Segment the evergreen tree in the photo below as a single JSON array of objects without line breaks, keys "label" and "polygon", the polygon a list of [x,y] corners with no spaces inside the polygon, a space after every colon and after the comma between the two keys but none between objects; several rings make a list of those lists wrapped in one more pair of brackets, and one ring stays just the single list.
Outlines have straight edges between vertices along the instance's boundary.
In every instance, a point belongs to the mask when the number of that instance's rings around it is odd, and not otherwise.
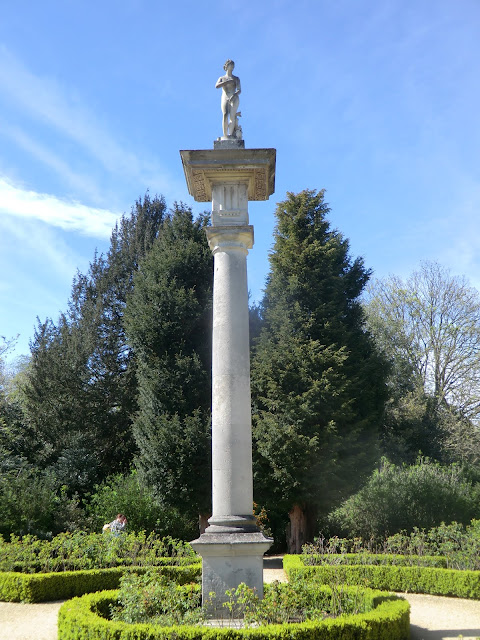
[{"label": "evergreen tree", "polygon": [[139,451],[137,462],[141,477],[153,488],[163,507],[178,507],[183,514],[209,514],[211,497],[210,440],[211,373],[211,310],[213,271],[212,257],[205,237],[206,215],[193,221],[191,209],[176,204],[171,215],[165,219],[158,240],[141,265],[135,279],[135,285],[127,304],[126,317],[127,331],[138,360],[138,399],[139,407],[134,424],[134,434]]},{"label": "evergreen tree", "polygon": [[275,243],[270,259],[271,266],[262,307],[264,325],[252,358],[253,423],[257,500],[272,510],[290,514],[289,550],[299,551],[303,543],[312,538],[317,517],[328,512],[340,499],[355,490],[370,471],[377,456],[378,433],[385,396],[385,366],[364,326],[364,319],[359,297],[370,275],[361,258],[350,260],[348,241],[336,230],[331,228],[326,216],[329,210],[324,201],[324,192],[306,191],[296,194],[289,193],[286,201],[279,204],[276,213]]},{"label": "evergreen tree", "polygon": [[148,195],[137,202],[130,215],[123,217],[112,233],[110,247],[106,256],[95,256],[86,275],[78,274],[74,281],[68,311],[60,316],[56,325],[50,320],[39,322],[31,348],[31,361],[22,386],[23,404],[28,422],[40,444],[36,463],[43,468],[51,468],[59,479],[73,491],[84,493],[112,472],[126,470],[131,465],[135,449],[131,426],[132,415],[136,409],[135,356],[127,341],[123,324],[123,317],[127,295],[133,287],[133,275],[140,261],[153,244],[165,214],[165,201],[161,198],[150,199]]}]

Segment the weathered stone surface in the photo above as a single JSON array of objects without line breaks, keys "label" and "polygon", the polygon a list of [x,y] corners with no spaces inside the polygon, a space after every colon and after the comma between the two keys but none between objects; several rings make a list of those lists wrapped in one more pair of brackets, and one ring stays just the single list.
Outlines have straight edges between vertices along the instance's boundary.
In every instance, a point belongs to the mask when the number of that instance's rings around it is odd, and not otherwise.
[{"label": "weathered stone surface", "polygon": [[239,96],[241,92],[241,84],[238,76],[233,75],[233,70],[235,65],[233,60],[228,59],[224,65],[225,75],[220,77],[217,81],[215,87],[222,89],[221,99],[222,123],[223,137],[229,139],[242,139],[242,129],[238,122],[238,118],[242,114],[238,111],[239,103]]},{"label": "weathered stone surface", "polygon": [[276,149],[258,149],[226,148],[222,147],[211,150],[184,150],[180,151],[189,192],[196,201],[203,202],[212,201],[212,185],[230,183],[243,184],[247,185],[247,196],[249,201],[267,200],[274,191],[275,187],[275,173]]},{"label": "weathered stone surface", "polygon": [[213,591],[216,595],[215,605],[212,609],[212,615],[219,618],[228,616],[228,610],[220,605],[228,599],[224,593],[229,589],[238,587],[242,582],[255,589],[259,597],[263,597],[263,555],[271,545],[272,540],[264,537],[261,532],[243,533],[208,533],[208,528],[206,533],[191,543],[194,548],[202,557],[203,562],[202,573],[202,591],[204,602],[210,600],[209,596]]},{"label": "weathered stone surface", "polygon": [[[274,149],[246,149],[229,137],[216,141],[213,150],[180,150],[189,192],[198,202],[212,201],[212,226],[206,229],[208,242],[214,257],[213,325],[212,348],[212,516],[204,533],[190,544],[203,558],[202,594],[204,602],[208,601],[210,592],[215,592],[217,605],[226,600],[224,591],[236,587],[243,582],[263,596],[263,556],[273,541],[260,533],[253,516],[253,491],[248,298],[246,257],[254,242],[253,227],[249,225],[248,200],[266,200],[274,190],[276,153]],[[220,606],[211,614],[220,617],[229,613]]]},{"label": "weathered stone surface", "polygon": [[246,257],[249,249],[253,244],[253,228],[249,226],[207,228],[207,237],[214,256],[214,282],[212,360],[212,518],[252,514],[253,492],[251,424],[249,333],[248,300]]},{"label": "weathered stone surface", "polygon": [[214,149],[218,149],[245,148],[245,142],[243,139],[227,138],[222,137],[214,141]]}]

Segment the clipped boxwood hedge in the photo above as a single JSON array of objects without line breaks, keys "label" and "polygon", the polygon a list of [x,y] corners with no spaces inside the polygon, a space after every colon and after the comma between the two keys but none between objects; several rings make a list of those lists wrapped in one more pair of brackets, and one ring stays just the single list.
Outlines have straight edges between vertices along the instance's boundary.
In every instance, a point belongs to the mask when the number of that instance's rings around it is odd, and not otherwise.
[{"label": "clipped boxwood hedge", "polygon": [[130,624],[106,619],[111,604],[115,604],[117,591],[106,591],[73,599],[63,604],[59,612],[58,640],[253,640],[280,640],[284,638],[291,640],[333,640],[340,637],[345,640],[407,640],[410,636],[409,613],[409,603],[388,593],[372,592],[372,605],[376,607],[366,613],[326,619],[322,621],[263,626],[254,628],[239,629],[226,627],[190,626],[162,627],[157,625],[141,624]]},{"label": "clipped boxwood hedge", "polygon": [[406,566],[419,566],[428,567],[447,568],[447,558],[444,556],[430,556],[387,554],[380,554],[364,552],[359,553],[329,554],[331,553],[302,556],[305,566],[317,566],[326,564],[331,565],[383,565]]},{"label": "clipped boxwood hedge", "polygon": [[[66,599],[101,590],[118,588],[121,576],[128,571],[134,571],[138,573],[144,573],[150,568],[146,567],[117,567],[105,569],[71,571],[35,574],[26,574],[14,572],[0,572],[0,601],[36,603]],[[172,566],[154,567],[153,569],[161,574],[169,577],[180,584],[185,584],[196,580],[201,574],[201,563],[184,566]]]},{"label": "clipped boxwood hedge", "polygon": [[345,583],[351,585],[361,585],[373,588],[424,594],[451,596],[470,599],[480,599],[480,571],[457,570],[428,567],[377,565],[335,565],[305,566],[300,556],[284,556],[284,568],[289,578],[294,579],[299,577],[311,580],[317,580],[322,583]]},{"label": "clipped boxwood hedge", "polygon": [[[151,563],[147,565],[139,565],[135,563],[135,559],[115,557],[115,565],[101,567],[102,569],[123,567],[128,568],[140,566],[184,566],[198,563],[202,559],[198,557],[190,557],[177,556],[173,557],[161,557],[155,558],[155,564]],[[48,570],[44,570],[44,563],[37,561],[27,560],[23,561],[19,560],[11,562],[2,562],[0,558],[0,572],[41,573],[48,573],[70,571],[90,570],[91,568],[87,569],[83,569],[72,567],[66,569],[58,567],[59,568]],[[9,568],[1,568],[4,564],[9,564]]]}]

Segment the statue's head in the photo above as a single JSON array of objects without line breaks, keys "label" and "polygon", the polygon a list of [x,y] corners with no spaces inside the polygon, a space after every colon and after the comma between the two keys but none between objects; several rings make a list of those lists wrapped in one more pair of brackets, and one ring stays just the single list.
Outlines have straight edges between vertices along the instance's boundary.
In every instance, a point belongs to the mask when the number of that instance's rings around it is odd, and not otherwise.
[{"label": "statue's head", "polygon": [[223,67],[223,68],[226,72],[228,66],[231,66],[232,68],[233,69],[235,65],[233,60],[229,59],[228,58]]}]

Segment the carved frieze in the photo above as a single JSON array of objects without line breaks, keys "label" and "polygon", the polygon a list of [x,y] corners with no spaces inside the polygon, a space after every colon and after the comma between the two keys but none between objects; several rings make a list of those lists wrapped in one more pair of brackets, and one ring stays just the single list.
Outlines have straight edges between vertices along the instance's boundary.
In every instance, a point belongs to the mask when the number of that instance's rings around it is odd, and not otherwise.
[{"label": "carved frieze", "polygon": [[274,191],[275,177],[275,149],[215,149],[207,150],[180,151],[188,186],[189,192],[198,202],[207,202],[212,200],[212,190],[215,185],[234,182],[247,185],[248,200],[267,200]]}]

